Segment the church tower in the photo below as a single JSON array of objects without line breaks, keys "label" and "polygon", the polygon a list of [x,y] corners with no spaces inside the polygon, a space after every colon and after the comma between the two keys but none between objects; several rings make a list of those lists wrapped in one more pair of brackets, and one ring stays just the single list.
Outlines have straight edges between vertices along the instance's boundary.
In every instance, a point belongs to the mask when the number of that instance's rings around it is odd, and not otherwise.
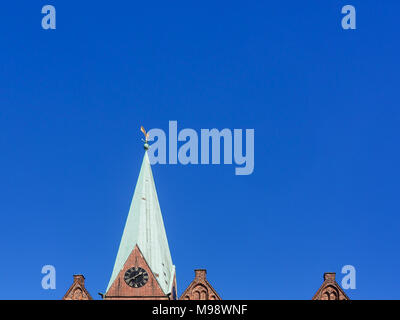
[{"label": "church tower", "polygon": [[119,299],[126,300],[137,299],[160,300],[177,299],[175,266],[173,265],[158,199],[147,150],[149,147],[146,140],[145,153],[128,215],[111,277],[103,299]]}]

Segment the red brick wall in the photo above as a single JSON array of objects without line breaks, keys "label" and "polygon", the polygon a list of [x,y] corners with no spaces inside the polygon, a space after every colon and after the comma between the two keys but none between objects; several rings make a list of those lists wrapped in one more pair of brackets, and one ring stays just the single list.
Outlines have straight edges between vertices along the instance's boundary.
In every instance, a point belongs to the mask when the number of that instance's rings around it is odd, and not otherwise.
[{"label": "red brick wall", "polygon": [[219,296],[215,290],[211,285],[206,278],[206,269],[196,269],[195,272],[195,278],[187,288],[184,292],[180,298],[180,300],[221,300],[220,296]]},{"label": "red brick wall", "polygon": [[[116,278],[108,291],[104,297],[104,299],[108,299],[137,300],[168,300],[168,297],[164,293],[158,283],[156,279],[157,275],[153,274],[146,262],[138,247],[136,245],[133,251],[132,251],[125,264],[123,268],[120,272]],[[143,287],[137,288],[133,288],[127,285],[124,280],[124,276],[126,271],[133,267],[140,267],[146,270],[149,276],[147,283]]]}]

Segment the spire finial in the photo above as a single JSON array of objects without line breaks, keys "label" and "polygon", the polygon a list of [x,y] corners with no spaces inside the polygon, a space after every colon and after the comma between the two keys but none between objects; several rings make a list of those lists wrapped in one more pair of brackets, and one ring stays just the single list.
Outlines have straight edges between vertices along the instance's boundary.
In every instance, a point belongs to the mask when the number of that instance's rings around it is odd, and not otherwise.
[{"label": "spire finial", "polygon": [[142,139],[142,141],[146,142],[144,144],[144,149],[147,151],[149,148],[148,141],[149,135],[146,131],[142,125],[140,129],[141,130],[145,137],[145,140]]}]

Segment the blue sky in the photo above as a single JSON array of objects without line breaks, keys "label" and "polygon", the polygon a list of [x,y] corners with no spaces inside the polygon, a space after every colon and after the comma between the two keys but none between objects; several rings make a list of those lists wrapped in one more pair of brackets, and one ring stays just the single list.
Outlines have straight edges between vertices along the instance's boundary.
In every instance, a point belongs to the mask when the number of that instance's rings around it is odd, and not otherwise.
[{"label": "blue sky", "polygon": [[[194,277],[194,268],[207,268],[209,280],[224,299],[310,299],[321,285],[323,272],[336,272],[340,283],[342,266],[350,264],[357,268],[356,289],[345,291],[353,299],[398,299],[399,241],[400,116],[399,107],[399,1],[389,0],[243,2],[239,1],[159,2],[114,1],[110,2],[52,1],[57,11],[57,29],[44,31],[41,27],[43,1],[5,1],[1,9],[0,92],[0,254],[0,299],[60,299],[71,284],[73,274],[84,273],[89,292],[98,299],[97,292],[104,292],[110,277],[143,156],[140,127],[168,129],[168,120],[178,120],[178,129],[225,128],[255,128],[255,169],[251,176],[235,176],[233,165],[154,165],[153,171],[173,259],[177,269],[178,291],[182,292]],[[348,3],[357,9],[357,30],[342,30],[341,25],[341,7]],[[57,290],[43,290],[41,268],[48,264],[55,265],[57,273]]]}]

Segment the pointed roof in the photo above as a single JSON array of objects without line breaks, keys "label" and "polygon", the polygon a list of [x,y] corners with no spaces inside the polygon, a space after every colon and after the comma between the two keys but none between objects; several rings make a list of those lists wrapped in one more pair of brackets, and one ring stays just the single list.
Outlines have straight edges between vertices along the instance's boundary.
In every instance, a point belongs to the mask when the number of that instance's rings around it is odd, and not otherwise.
[{"label": "pointed roof", "polygon": [[157,280],[165,295],[169,294],[172,290],[173,281],[175,272],[175,267],[172,262],[161,211],[159,204],[155,185],[148,155],[146,150],[144,157],[131,204],[119,248],[114,267],[106,292],[107,292],[123,267],[128,257],[137,244],[146,261],[153,273],[158,274]]},{"label": "pointed roof", "polygon": [[82,275],[73,275],[74,281],[73,283],[66,293],[62,299],[63,300],[93,300],[93,299],[85,287],[84,283],[86,278]]},{"label": "pointed roof", "polygon": [[328,273],[324,273],[324,281],[320,288],[318,290],[313,297],[312,300],[350,300],[349,298],[343,290],[336,281],[335,278],[336,273],[330,272],[326,272]]},{"label": "pointed roof", "polygon": [[206,269],[195,269],[195,278],[181,295],[180,300],[222,300],[216,291],[208,281],[206,277]]}]

